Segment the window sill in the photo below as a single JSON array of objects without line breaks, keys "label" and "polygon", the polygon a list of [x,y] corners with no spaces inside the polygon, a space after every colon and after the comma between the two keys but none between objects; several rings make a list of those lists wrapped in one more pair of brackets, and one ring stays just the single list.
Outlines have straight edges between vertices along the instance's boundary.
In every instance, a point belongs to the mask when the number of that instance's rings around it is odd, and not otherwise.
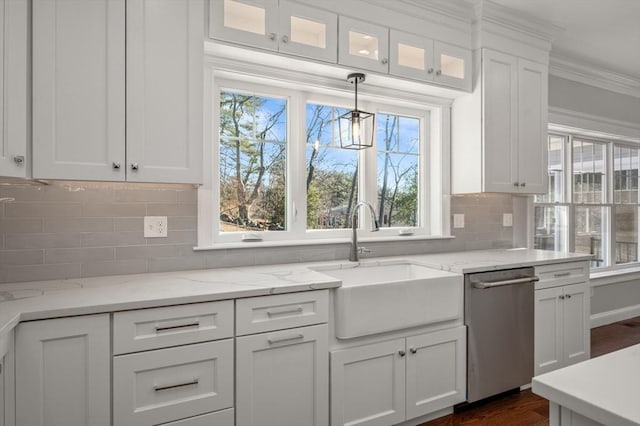
[{"label": "window sill", "polygon": [[603,271],[591,272],[590,277],[591,286],[594,287],[607,285],[634,280],[635,279],[640,279],[640,265],[637,266]]},{"label": "window sill", "polygon": [[[277,247],[319,246],[337,244],[350,244],[351,238],[328,238],[326,239],[291,240],[269,241],[238,242],[228,243],[220,243],[209,246],[197,246],[192,249],[195,251],[205,251],[227,249],[262,248]],[[368,237],[358,238],[358,242],[363,243],[396,242],[403,241],[447,240],[456,238],[453,236],[437,236],[413,235],[411,236]]]}]

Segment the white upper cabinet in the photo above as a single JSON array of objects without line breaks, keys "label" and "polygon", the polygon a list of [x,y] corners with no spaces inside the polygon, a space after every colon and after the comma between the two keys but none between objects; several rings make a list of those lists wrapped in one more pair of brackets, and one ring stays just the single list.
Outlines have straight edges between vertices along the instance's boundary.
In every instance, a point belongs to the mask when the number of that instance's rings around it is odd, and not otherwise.
[{"label": "white upper cabinet", "polygon": [[28,1],[0,0],[0,151],[0,176],[21,177],[28,177],[31,164],[28,148],[28,109],[27,105],[28,81]]},{"label": "white upper cabinet", "polygon": [[66,0],[33,0],[33,177],[47,179],[125,180],[125,0],[98,0],[88,1]]},{"label": "white upper cabinet", "polygon": [[196,183],[202,182],[203,109],[203,80],[204,0],[127,0],[127,64],[126,73],[127,91],[126,95],[127,123],[126,141],[127,181],[148,182]]},{"label": "white upper cabinet", "polygon": [[33,8],[33,177],[44,179],[64,179],[149,182],[198,183],[202,181],[202,137],[203,79],[202,75],[204,26],[204,0],[96,0],[88,1],[66,0],[34,0]]},{"label": "white upper cabinet", "polygon": [[494,192],[505,193],[546,193],[545,175],[547,156],[546,137],[548,102],[548,73],[546,65],[488,49],[483,49],[479,82],[470,95],[457,98],[454,102],[452,110],[452,193]]},{"label": "white upper cabinet", "polygon": [[210,0],[210,23],[209,36],[213,38],[281,52],[294,55],[335,63],[337,59],[337,14],[304,5],[283,0],[222,0]]},{"label": "white upper cabinet", "polygon": [[391,29],[390,36],[389,72],[394,75],[428,81],[433,81],[440,84],[466,90],[471,90],[471,54],[469,50],[423,37]]},{"label": "white upper cabinet", "polygon": [[384,73],[389,72],[389,28],[343,16],[339,17],[339,40],[338,44],[339,60],[339,64]]}]

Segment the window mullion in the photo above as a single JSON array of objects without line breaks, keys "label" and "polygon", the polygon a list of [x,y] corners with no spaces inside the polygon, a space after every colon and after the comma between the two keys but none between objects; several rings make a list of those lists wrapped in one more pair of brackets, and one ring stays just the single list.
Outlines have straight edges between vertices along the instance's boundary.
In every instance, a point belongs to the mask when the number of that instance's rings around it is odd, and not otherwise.
[{"label": "window mullion", "polygon": [[616,265],[616,227],[614,218],[616,217],[614,193],[614,147],[612,142],[608,142],[606,151],[607,159],[606,157],[605,175],[607,182],[606,188],[605,201],[608,205],[607,212],[607,218],[606,223],[602,225],[606,226],[608,250],[607,251],[607,267],[611,267]]},{"label": "window mullion", "polygon": [[288,196],[290,201],[287,205],[288,220],[291,231],[296,237],[302,239],[306,230],[306,190],[305,185],[306,179],[294,178],[295,177],[306,176],[305,159],[305,128],[304,124],[305,113],[304,109],[306,102],[304,95],[299,92],[294,92],[289,99],[289,107],[287,120],[289,124],[289,136],[288,140],[289,146],[288,166],[286,180],[288,184]]}]

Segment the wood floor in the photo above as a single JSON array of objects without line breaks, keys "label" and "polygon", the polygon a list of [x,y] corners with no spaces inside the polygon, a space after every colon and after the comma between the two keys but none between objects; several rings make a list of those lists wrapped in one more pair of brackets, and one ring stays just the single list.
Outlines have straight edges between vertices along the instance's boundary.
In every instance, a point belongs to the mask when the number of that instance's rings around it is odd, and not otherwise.
[{"label": "wood floor", "polygon": [[[471,426],[548,426],[548,401],[534,394],[529,389],[518,394],[510,395],[463,412],[450,415],[425,423],[419,426],[456,426],[460,425]],[[601,327],[591,329],[591,356],[595,357],[636,344],[640,343],[640,316],[631,319]]]}]

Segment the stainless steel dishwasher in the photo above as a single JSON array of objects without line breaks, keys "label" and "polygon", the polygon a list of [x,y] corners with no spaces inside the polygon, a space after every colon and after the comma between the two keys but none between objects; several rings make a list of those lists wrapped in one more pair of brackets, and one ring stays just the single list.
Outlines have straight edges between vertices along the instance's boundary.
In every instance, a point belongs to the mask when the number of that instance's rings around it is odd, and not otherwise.
[{"label": "stainless steel dishwasher", "polygon": [[465,275],[465,321],[468,332],[467,377],[467,404],[472,403],[505,392],[516,389],[531,382],[534,370],[534,283],[539,280],[534,273],[533,267],[469,274]]}]

